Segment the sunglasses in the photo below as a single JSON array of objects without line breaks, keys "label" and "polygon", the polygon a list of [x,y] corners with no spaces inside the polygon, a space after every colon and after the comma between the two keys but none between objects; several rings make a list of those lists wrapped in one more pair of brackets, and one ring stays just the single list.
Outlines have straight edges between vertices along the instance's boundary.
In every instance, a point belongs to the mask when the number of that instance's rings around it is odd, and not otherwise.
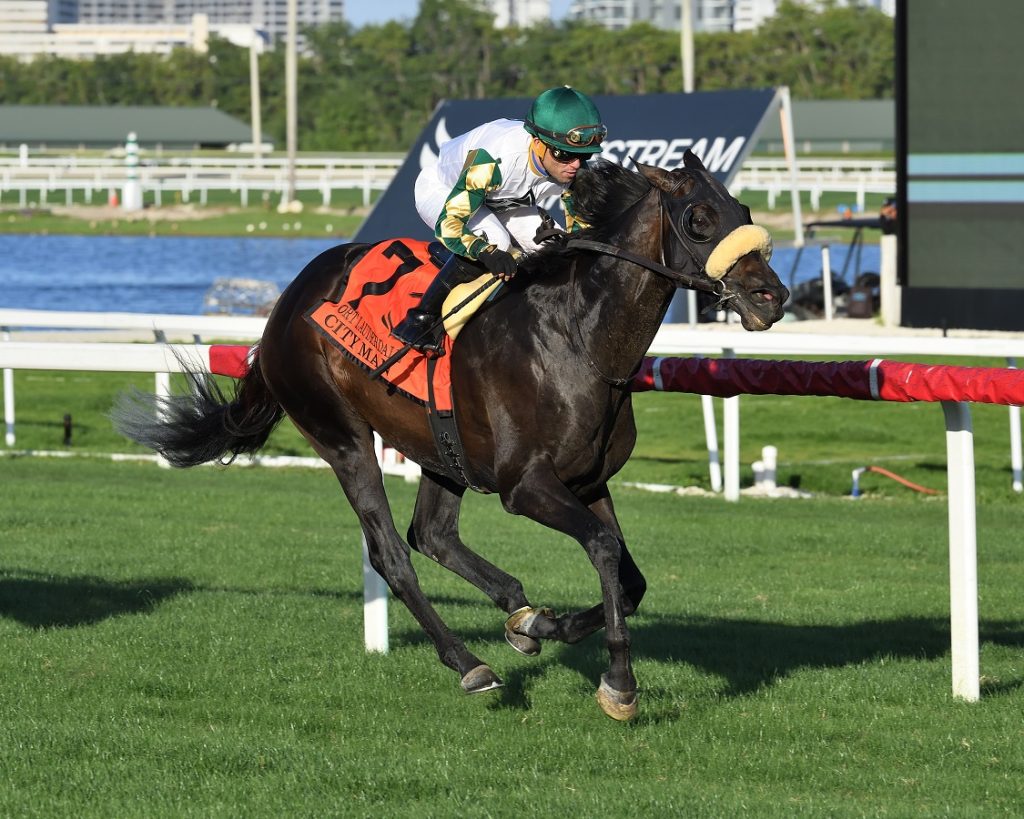
[{"label": "sunglasses", "polygon": [[550,156],[557,162],[561,164],[569,164],[577,160],[583,165],[591,156],[591,154],[583,153],[577,153],[566,151],[546,144]]}]

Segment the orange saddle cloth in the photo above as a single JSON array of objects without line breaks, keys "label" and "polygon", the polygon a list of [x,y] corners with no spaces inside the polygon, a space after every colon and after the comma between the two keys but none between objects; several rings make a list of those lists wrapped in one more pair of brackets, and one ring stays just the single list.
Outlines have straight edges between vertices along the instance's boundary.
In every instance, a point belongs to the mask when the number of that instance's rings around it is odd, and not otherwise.
[{"label": "orange saddle cloth", "polygon": [[[429,255],[427,242],[409,239],[398,239],[377,244],[351,269],[343,295],[336,303],[325,300],[308,311],[305,318],[347,356],[368,371],[376,370],[405,345],[390,335],[391,329],[404,318],[409,308],[416,306],[439,269]],[[425,406],[429,405],[427,366],[428,356],[411,349],[379,377],[404,396]],[[447,335],[443,338],[445,355],[435,362],[433,390],[436,408],[440,411],[451,411],[450,357],[453,342]]]}]

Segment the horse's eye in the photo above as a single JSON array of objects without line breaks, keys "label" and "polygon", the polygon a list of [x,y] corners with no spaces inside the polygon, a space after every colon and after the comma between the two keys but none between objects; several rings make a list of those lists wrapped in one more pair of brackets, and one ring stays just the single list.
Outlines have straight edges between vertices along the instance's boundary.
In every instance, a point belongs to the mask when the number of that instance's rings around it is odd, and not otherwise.
[{"label": "horse's eye", "polygon": [[699,242],[705,242],[710,240],[714,234],[717,223],[716,214],[702,206],[694,207],[690,206],[683,214],[683,225],[685,233],[693,240]]}]

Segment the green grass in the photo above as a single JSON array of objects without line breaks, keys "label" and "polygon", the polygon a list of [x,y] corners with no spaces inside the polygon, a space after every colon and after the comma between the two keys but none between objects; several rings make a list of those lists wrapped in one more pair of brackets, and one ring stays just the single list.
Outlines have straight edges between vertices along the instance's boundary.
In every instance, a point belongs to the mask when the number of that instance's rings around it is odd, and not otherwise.
[{"label": "green grass", "polygon": [[[249,206],[241,207],[238,194],[222,191],[212,192],[204,207],[194,194],[190,203],[183,203],[179,196],[163,195],[163,207],[186,205],[198,218],[163,218],[151,220],[146,216],[162,211],[155,204],[152,193],[147,194],[144,205],[152,210],[111,218],[103,218],[98,207],[94,216],[85,209],[82,216],[54,213],[52,208],[65,205],[64,197],[51,194],[47,204],[42,205],[39,195],[29,198],[30,207],[20,208],[10,194],[0,200],[0,234],[142,235],[263,236],[351,236],[365,218],[361,190],[335,190],[332,195],[330,206],[324,209],[319,192],[301,191],[296,197],[305,204],[300,214],[279,214],[275,208],[280,197],[274,196],[262,202],[258,194],[250,195]],[[72,203],[81,207],[85,202],[79,191]],[[373,202],[379,197],[379,192],[373,192]],[[94,196],[94,204],[100,204],[100,198]]]},{"label": "green grass", "polygon": [[[273,195],[261,200],[259,194],[251,194],[248,207],[241,207],[239,195],[228,191],[212,191],[205,206],[199,203],[198,195],[194,195],[189,203],[182,202],[180,194],[164,194],[162,207],[186,205],[202,214],[200,218],[148,220],[144,212],[136,218],[102,218],[86,215],[82,217],[55,214],[52,209],[66,205],[64,194],[50,193],[45,204],[38,192],[28,197],[28,207],[22,208],[17,193],[0,194],[0,234],[145,235],[185,235],[228,236],[243,235],[292,236],[353,235],[366,217],[360,189],[333,190],[330,207],[323,208],[320,193],[313,191],[299,191],[297,197],[306,206],[301,214],[277,214],[276,207],[280,197]],[[789,193],[780,194],[773,209],[768,208],[766,192],[744,191],[739,198],[754,211],[754,222],[763,214],[787,214],[791,207]],[[854,194],[826,193],[821,196],[820,208],[830,218],[840,218],[836,208],[855,205]],[[876,214],[886,197],[867,194],[864,215]],[[818,229],[818,238],[850,239],[849,230],[839,229]],[[792,241],[795,231],[783,224],[771,229],[776,241]],[[158,212],[153,192],[145,194],[144,206]],[[72,199],[72,205],[85,206],[84,192],[76,191]],[[806,222],[810,204],[809,194],[801,197]],[[98,194],[93,197],[93,205],[105,204],[104,198]],[[869,231],[864,240],[877,241],[877,232]],[[381,193],[374,191],[370,199],[375,202]]]},{"label": "green grass", "polygon": [[[0,814],[7,816],[155,817],[212,816],[929,816],[1018,815],[1024,732],[1020,721],[1024,619],[1017,505],[997,501],[980,508],[983,700],[969,706],[950,697],[945,506],[910,497],[854,503],[845,500],[724,502],[619,490],[616,504],[632,550],[649,580],[649,593],[631,626],[642,713],[632,725],[616,724],[599,713],[592,694],[607,659],[599,636],[575,646],[547,645],[539,658],[517,656],[501,639],[502,616],[474,588],[414,555],[422,585],[448,623],[506,680],[501,692],[468,698],[401,605],[389,607],[392,651],[384,657],[362,651],[359,530],[332,476],[325,471],[203,468],[184,472],[86,459],[0,458],[3,560],[0,564],[0,640]],[[579,547],[525,520],[505,515],[494,497],[472,496],[465,505],[461,531],[468,543],[522,579],[533,601],[563,610],[594,603],[598,584]],[[408,522],[414,488],[387,480],[400,529]]]}]

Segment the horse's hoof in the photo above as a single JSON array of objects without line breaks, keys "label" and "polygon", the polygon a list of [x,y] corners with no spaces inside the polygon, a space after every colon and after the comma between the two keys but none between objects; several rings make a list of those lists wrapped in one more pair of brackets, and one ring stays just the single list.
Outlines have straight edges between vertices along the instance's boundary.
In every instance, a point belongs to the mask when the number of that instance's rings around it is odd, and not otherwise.
[{"label": "horse's hoof", "polygon": [[603,674],[596,696],[599,705],[606,715],[618,721],[629,721],[637,715],[637,697],[636,692],[622,692],[612,688],[607,682]]},{"label": "horse's hoof", "polygon": [[473,694],[480,693],[499,688],[503,686],[502,680],[485,664],[480,664],[463,676],[461,682],[461,686],[466,693]]},{"label": "horse's hoof", "polygon": [[554,612],[548,608],[534,609],[526,605],[512,613],[505,622],[505,640],[518,652],[527,656],[537,656],[541,651],[541,643],[526,633],[539,615],[550,619],[554,617]]}]

